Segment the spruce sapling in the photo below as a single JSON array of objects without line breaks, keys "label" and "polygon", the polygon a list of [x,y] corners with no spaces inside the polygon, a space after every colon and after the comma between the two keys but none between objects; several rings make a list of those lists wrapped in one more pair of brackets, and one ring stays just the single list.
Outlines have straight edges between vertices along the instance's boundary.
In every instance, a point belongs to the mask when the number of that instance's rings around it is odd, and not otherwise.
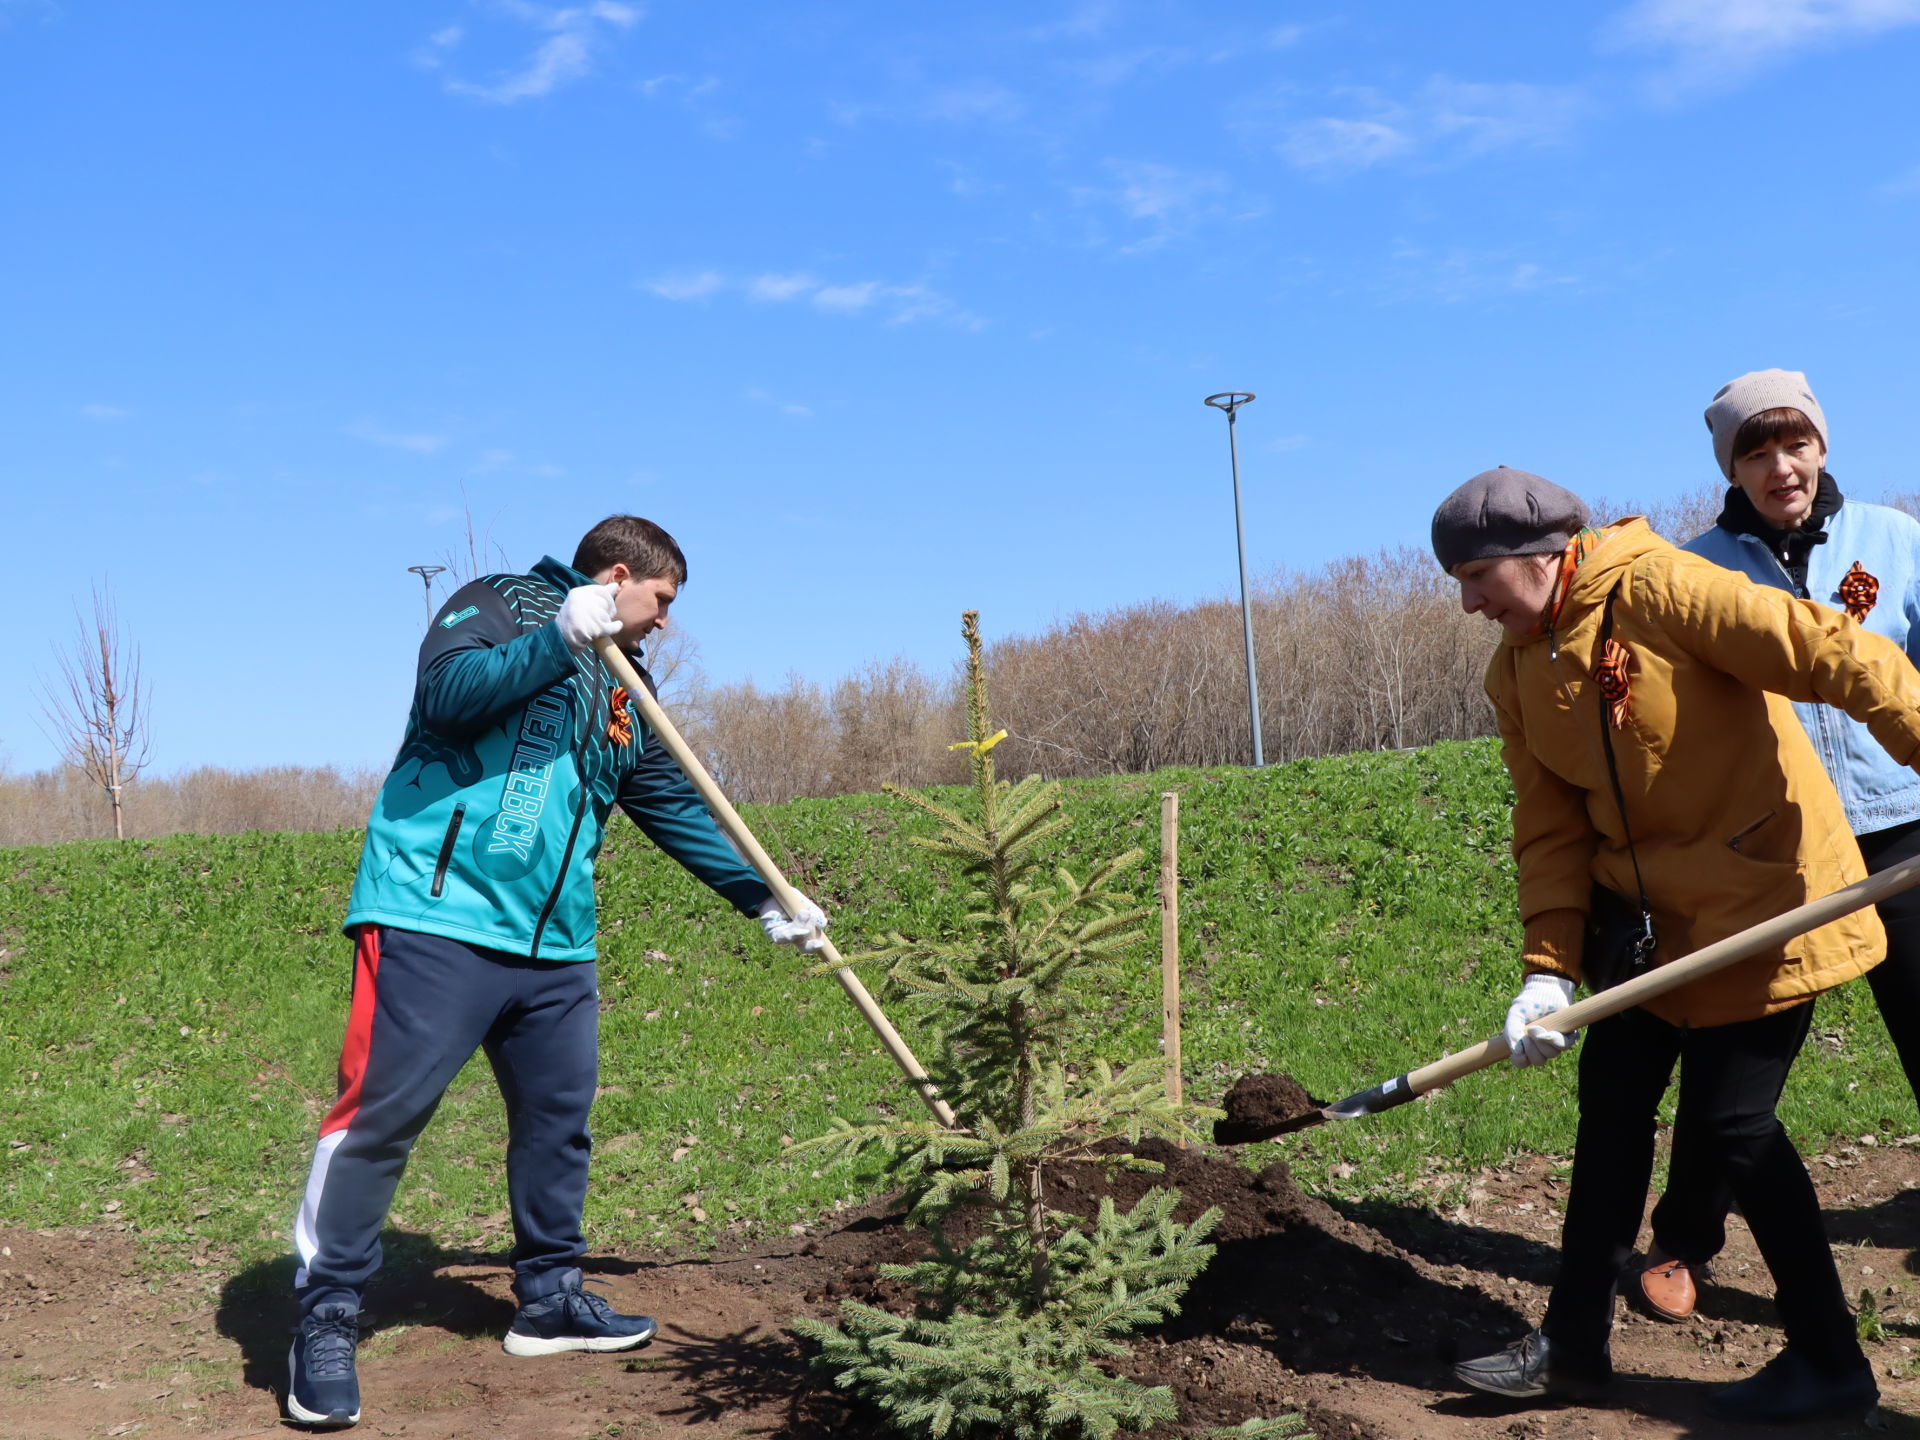
[{"label": "spruce sapling", "polygon": [[[1058,786],[1030,777],[1012,786],[996,779],[991,751],[1005,733],[991,731],[977,611],[962,617],[968,652],[966,697],[972,804],[951,806],[890,786],[889,791],[940,822],[937,835],[913,842],[960,866],[971,888],[964,930],[950,939],[911,939],[897,933],[856,962],[888,961],[892,979],[930,998],[930,1023],[942,1039],[935,1073],[964,1128],[954,1131],[911,1118],[847,1123],[807,1144],[850,1156],[874,1145],[890,1155],[911,1222],[927,1229],[931,1248],[917,1263],[882,1267],[884,1276],[909,1283],[919,1299],[911,1317],[854,1301],[843,1302],[839,1327],[803,1317],[795,1328],[821,1345],[820,1363],[911,1436],[1099,1439],[1176,1417],[1173,1394],[1113,1375],[1101,1366],[1126,1352],[1121,1337],[1177,1312],[1179,1297],[1214,1252],[1205,1240],[1219,1212],[1183,1224],[1174,1218],[1178,1192],[1154,1187],[1125,1213],[1106,1197],[1090,1220],[1048,1207],[1049,1175],[1068,1161],[1150,1172],[1162,1167],[1130,1153],[1144,1137],[1182,1138],[1190,1120],[1218,1113],[1168,1100],[1159,1058],[1114,1069],[1103,1061],[1067,1062],[1070,1022],[1141,939],[1146,910],[1117,883],[1141,857],[1137,850],[1092,866],[1083,878],[1043,858],[1042,845],[1066,827]],[[1247,1434],[1294,1434],[1280,1427]]]}]

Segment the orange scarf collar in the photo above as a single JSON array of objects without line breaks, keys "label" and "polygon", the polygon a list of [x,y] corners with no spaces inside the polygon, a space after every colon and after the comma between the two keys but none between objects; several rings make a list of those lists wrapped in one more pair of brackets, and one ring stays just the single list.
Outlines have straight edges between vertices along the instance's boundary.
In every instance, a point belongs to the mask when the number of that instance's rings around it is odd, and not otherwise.
[{"label": "orange scarf collar", "polygon": [[1544,621],[1544,628],[1550,630],[1555,626],[1578,568],[1599,546],[1604,538],[1600,532],[1590,527],[1584,527],[1572,539],[1563,552],[1559,573]]}]

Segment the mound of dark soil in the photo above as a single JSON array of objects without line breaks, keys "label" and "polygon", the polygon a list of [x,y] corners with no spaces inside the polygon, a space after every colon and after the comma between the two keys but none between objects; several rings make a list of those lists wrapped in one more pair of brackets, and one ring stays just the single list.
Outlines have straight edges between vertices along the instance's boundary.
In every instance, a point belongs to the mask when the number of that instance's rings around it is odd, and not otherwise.
[{"label": "mound of dark soil", "polygon": [[[1175,1218],[1190,1222],[1211,1208],[1221,1212],[1211,1238],[1217,1257],[1188,1292],[1180,1316],[1136,1342],[1122,1370],[1142,1383],[1170,1385],[1181,1400],[1182,1422],[1158,1435],[1181,1435],[1259,1415],[1306,1409],[1317,1433],[1328,1438],[1385,1435],[1302,1394],[1301,1376],[1380,1374],[1408,1383],[1430,1383],[1440,1360],[1453,1359],[1460,1336],[1523,1329],[1513,1311],[1476,1291],[1430,1281],[1392,1241],[1300,1190],[1282,1160],[1254,1172],[1217,1153],[1149,1140],[1134,1152],[1164,1167],[1160,1173],[1112,1170],[1090,1163],[1056,1169],[1047,1202],[1055,1208],[1090,1217],[1107,1195],[1124,1211],[1153,1186],[1175,1186],[1182,1194]],[[850,1297],[899,1310],[909,1298],[876,1276],[877,1266],[916,1257],[923,1249],[922,1234],[876,1212],[808,1247],[820,1268],[804,1296],[812,1305]],[[966,1226],[954,1224],[955,1239],[966,1239]]]},{"label": "mound of dark soil", "polygon": [[1221,1102],[1227,1116],[1215,1124],[1213,1138],[1217,1144],[1232,1145],[1270,1139],[1313,1122],[1327,1102],[1316,1099],[1289,1075],[1283,1074],[1254,1074],[1240,1077]]}]

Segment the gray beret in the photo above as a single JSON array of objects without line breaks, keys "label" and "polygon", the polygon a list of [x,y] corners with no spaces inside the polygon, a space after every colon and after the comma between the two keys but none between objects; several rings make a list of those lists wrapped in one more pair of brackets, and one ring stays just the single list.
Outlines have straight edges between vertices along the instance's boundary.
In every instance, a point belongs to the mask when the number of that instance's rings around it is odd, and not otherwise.
[{"label": "gray beret", "polygon": [[1448,574],[1465,561],[1516,555],[1550,553],[1563,549],[1590,520],[1589,508],[1573,493],[1537,475],[1501,465],[1472,477],[1441,502],[1433,517],[1431,534],[1434,554]]},{"label": "gray beret", "polygon": [[1818,433],[1823,447],[1828,448],[1828,432],[1824,415],[1802,372],[1772,369],[1747,373],[1719,389],[1704,414],[1712,438],[1715,456],[1724,476],[1731,480],[1734,472],[1733,444],[1742,425],[1755,416],[1772,409],[1795,409],[1806,415]]}]

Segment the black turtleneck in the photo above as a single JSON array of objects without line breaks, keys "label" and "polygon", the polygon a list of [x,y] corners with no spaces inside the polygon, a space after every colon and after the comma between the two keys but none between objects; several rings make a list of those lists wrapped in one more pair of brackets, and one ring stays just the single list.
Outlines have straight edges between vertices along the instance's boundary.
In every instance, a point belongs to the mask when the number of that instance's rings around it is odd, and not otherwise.
[{"label": "black turtleneck", "polygon": [[1843,506],[1843,496],[1834,478],[1824,470],[1820,473],[1816,494],[1807,517],[1800,528],[1786,531],[1772,526],[1760,515],[1743,489],[1737,485],[1730,487],[1723,508],[1716,522],[1719,527],[1736,534],[1752,534],[1761,540],[1780,562],[1791,578],[1796,593],[1807,599],[1807,576],[1811,549],[1830,538],[1824,529],[1826,520]]}]

